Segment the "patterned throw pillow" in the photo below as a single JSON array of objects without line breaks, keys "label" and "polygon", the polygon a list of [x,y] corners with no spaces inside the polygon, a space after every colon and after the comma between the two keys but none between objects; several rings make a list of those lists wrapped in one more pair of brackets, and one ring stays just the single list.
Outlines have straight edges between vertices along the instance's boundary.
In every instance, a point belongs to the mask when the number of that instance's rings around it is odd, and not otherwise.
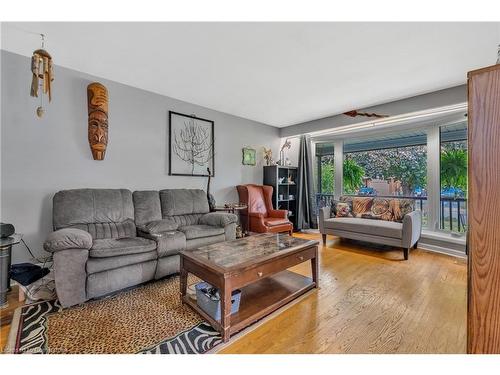
[{"label": "patterned throw pillow", "polygon": [[336,206],[336,217],[353,217],[353,216],[350,204],[345,202],[338,202]]},{"label": "patterned throw pillow", "polygon": [[352,205],[353,197],[351,196],[341,196],[339,200],[340,202],[349,203],[351,205]]},{"label": "patterned throw pillow", "polygon": [[400,222],[402,222],[405,215],[413,211],[414,211],[414,209],[415,203],[413,199],[391,199],[390,203],[393,216],[393,221]]},{"label": "patterned throw pillow", "polygon": [[336,200],[332,200],[330,204],[330,216],[331,218],[336,217],[336,212],[337,214],[336,207],[337,203],[339,203],[340,202]]},{"label": "patterned throw pillow", "polygon": [[374,198],[372,204],[370,213],[367,216],[368,218],[389,221],[393,221],[393,214],[390,202],[390,200],[382,198]]},{"label": "patterned throw pillow", "polygon": [[371,209],[373,201],[373,197],[354,197],[352,201],[352,207],[353,215],[356,217],[363,217],[371,214]]}]

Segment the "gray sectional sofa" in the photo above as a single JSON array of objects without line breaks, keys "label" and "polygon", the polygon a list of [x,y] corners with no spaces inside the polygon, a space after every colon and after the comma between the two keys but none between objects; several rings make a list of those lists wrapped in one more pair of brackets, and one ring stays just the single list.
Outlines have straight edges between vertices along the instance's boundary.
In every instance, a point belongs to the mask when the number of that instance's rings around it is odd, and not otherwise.
[{"label": "gray sectional sofa", "polygon": [[209,211],[206,193],[202,190],[172,189],[157,191],[131,191],[124,189],[76,189],[60,191],[53,197],[53,226],[55,231],[50,234],[44,244],[45,249],[53,254],[56,289],[59,301],[63,307],[69,307],[119,290],[179,272],[179,251],[193,249],[201,246],[235,239],[237,217],[233,214]]}]

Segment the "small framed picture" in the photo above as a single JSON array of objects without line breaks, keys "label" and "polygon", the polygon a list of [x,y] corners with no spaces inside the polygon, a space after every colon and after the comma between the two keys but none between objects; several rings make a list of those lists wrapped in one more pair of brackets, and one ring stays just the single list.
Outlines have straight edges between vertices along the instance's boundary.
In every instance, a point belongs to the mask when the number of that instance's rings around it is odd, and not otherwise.
[{"label": "small framed picture", "polygon": [[242,160],[242,164],[244,165],[248,165],[255,166],[256,164],[256,150],[251,148],[243,148],[242,151],[243,155]]}]

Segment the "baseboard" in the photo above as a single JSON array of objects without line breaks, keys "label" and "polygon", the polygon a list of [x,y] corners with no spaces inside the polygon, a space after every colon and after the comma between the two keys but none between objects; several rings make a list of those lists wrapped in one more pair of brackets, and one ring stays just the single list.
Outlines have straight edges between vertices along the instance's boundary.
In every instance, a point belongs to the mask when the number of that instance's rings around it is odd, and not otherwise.
[{"label": "baseboard", "polygon": [[456,257],[463,259],[467,259],[467,255],[463,252],[461,251],[433,245],[422,243],[422,245],[419,241],[418,248],[420,249],[443,254]]}]

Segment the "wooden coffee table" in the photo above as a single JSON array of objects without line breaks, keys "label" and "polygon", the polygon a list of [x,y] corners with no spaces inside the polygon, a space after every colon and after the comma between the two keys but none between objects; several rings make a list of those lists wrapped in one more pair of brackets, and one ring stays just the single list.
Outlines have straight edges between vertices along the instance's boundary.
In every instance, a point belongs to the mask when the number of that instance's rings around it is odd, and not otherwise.
[{"label": "wooden coffee table", "polygon": [[[260,234],[231,241],[205,246],[195,250],[181,251],[180,264],[180,285],[182,301],[191,307],[221,333],[224,342],[228,341],[230,336],[276,310],[306,292],[318,286],[318,241],[295,238],[285,234]],[[221,296],[221,321],[215,320],[199,308],[195,300],[187,295],[187,278],[189,272],[218,288]],[[291,267],[307,261],[311,262],[312,278],[287,270]],[[231,315],[231,292],[236,289],[242,290],[239,312]]]}]

